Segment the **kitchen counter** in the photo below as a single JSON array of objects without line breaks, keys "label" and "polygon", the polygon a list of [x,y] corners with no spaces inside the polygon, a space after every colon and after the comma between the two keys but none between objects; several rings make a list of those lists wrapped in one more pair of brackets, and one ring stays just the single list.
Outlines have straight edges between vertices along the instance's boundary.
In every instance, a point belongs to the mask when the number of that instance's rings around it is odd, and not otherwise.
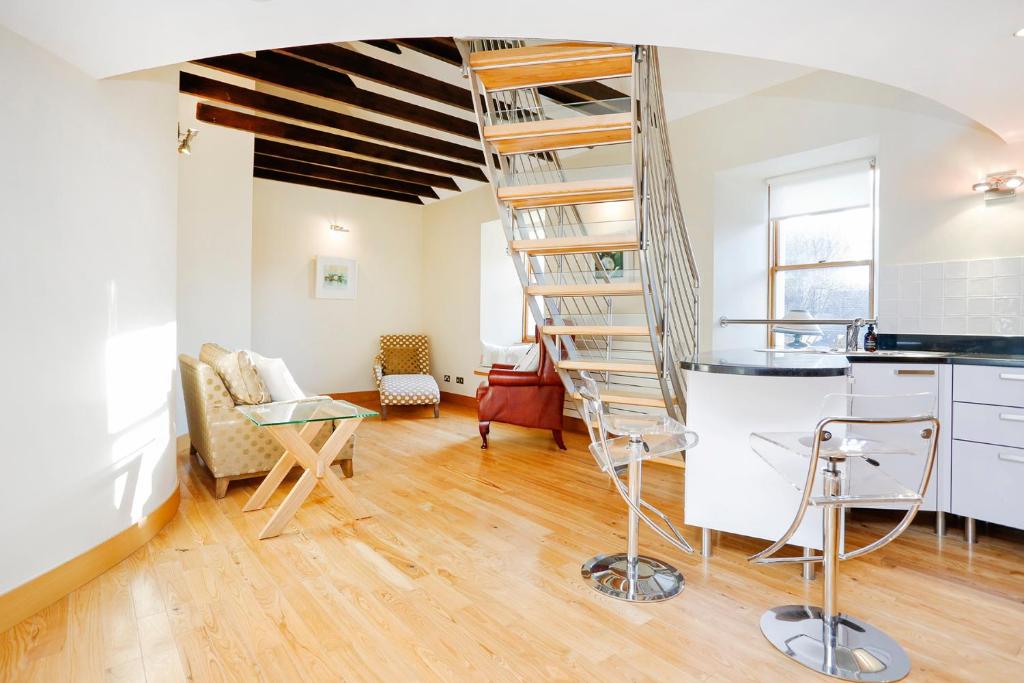
[{"label": "kitchen counter", "polygon": [[845,375],[850,365],[845,356],[803,352],[772,352],[752,350],[723,350],[702,353],[689,360],[683,361],[679,365],[685,370],[711,373],[755,376],[788,377],[824,377]]},{"label": "kitchen counter", "polygon": [[1024,368],[1024,337],[985,337],[922,335],[879,335],[879,353],[858,352],[854,354],[832,353],[780,349],[776,351],[745,349],[709,351],[680,362],[680,367],[687,371],[754,376],[795,377],[823,377],[847,374],[851,363],[906,363],[1016,367]]}]

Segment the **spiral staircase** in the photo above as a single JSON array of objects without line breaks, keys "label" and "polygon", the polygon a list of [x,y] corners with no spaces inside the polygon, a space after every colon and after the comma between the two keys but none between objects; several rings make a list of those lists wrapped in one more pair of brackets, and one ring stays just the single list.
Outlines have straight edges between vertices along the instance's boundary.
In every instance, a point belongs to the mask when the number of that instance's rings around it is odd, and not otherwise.
[{"label": "spiral staircase", "polygon": [[[645,46],[495,39],[465,39],[457,41],[471,86],[491,184],[508,243],[533,318],[541,322],[542,339],[574,404],[582,376],[597,380],[604,400],[614,412],[666,412],[675,419],[685,420],[686,385],[677,361],[695,353],[698,341],[699,277],[673,177],[656,47]],[[581,93],[577,98],[564,98],[565,91]]]}]

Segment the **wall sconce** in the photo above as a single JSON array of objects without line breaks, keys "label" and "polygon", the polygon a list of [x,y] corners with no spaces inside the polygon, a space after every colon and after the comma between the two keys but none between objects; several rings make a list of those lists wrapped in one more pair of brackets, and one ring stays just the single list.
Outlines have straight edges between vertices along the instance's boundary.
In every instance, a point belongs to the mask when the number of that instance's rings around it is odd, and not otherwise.
[{"label": "wall sconce", "polygon": [[331,223],[329,226],[330,230],[345,233],[350,232],[349,228],[338,224]]},{"label": "wall sconce", "polygon": [[177,132],[177,142],[178,140],[177,152],[182,155],[189,156],[191,155],[191,144],[199,132],[196,128],[187,128],[183,134],[180,128],[180,124],[179,122]]},{"label": "wall sconce", "polygon": [[1016,195],[1016,189],[1024,185],[1024,178],[1017,174],[1016,170],[988,174],[985,181],[974,184],[971,188],[976,192],[983,192],[987,201],[1012,198]]}]

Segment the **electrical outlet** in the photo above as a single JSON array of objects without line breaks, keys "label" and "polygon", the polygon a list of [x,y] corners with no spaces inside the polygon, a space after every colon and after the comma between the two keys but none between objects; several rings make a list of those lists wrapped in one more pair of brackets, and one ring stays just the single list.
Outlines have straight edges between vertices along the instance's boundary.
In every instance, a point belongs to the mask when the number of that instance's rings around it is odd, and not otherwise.
[{"label": "electrical outlet", "polygon": [[447,374],[443,376],[443,381],[446,382],[450,382],[451,380],[451,376]]},{"label": "electrical outlet", "polygon": [[456,384],[464,384],[464,378],[462,377],[456,377]]}]

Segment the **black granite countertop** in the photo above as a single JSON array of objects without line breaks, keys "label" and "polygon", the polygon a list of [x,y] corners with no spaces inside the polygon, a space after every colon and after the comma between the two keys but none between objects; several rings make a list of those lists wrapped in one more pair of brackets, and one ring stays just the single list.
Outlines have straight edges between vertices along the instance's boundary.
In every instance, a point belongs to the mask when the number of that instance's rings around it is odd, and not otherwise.
[{"label": "black granite countertop", "polygon": [[849,364],[845,356],[817,353],[764,351],[739,349],[715,351],[701,353],[689,360],[680,362],[680,366],[686,370],[714,373],[759,376],[813,377],[840,376],[846,374]]},{"label": "black granite countertop", "polygon": [[682,369],[702,372],[756,376],[817,377],[844,375],[852,363],[906,363],[984,365],[1010,367],[1024,367],[1024,337],[991,337],[881,334],[879,338],[879,353],[859,352],[851,355],[800,351],[734,350],[721,350],[702,353],[691,359],[679,362]]}]

